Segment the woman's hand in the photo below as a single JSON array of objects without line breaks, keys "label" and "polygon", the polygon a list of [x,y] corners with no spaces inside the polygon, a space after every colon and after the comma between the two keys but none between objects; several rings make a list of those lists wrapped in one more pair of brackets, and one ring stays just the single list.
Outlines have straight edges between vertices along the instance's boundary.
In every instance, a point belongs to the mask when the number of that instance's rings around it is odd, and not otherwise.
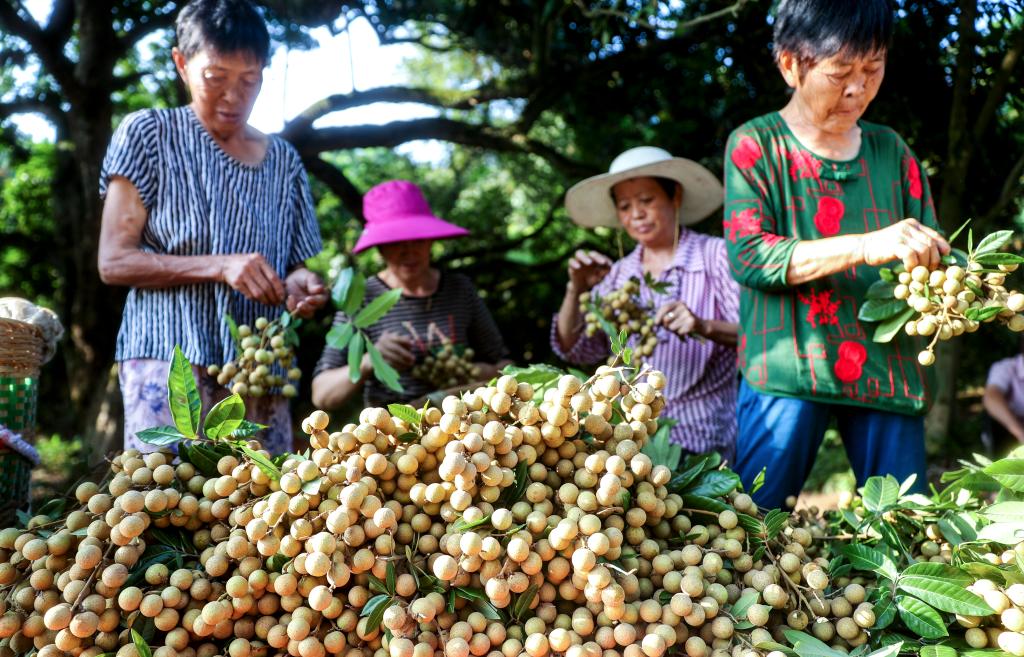
[{"label": "woman's hand", "polygon": [[682,301],[672,301],[661,306],[656,313],[654,323],[663,326],[680,337],[694,334],[703,336],[704,330],[704,324]]},{"label": "woman's hand", "polygon": [[[402,371],[407,370],[415,364],[416,358],[412,351],[413,345],[412,339],[391,331],[385,331],[374,344],[385,361],[397,370]],[[368,353],[364,358],[364,369],[369,360]]]},{"label": "woman's hand", "polygon": [[606,276],[612,264],[611,260],[606,256],[595,251],[578,250],[569,260],[568,267],[570,286],[577,294],[589,291]]},{"label": "woman's hand", "polygon": [[250,299],[272,306],[279,306],[285,301],[286,295],[285,285],[278,276],[276,272],[259,253],[243,254],[224,256],[222,261],[221,280]]},{"label": "woman's hand", "polygon": [[314,312],[325,304],[327,299],[327,292],[322,280],[319,276],[304,267],[298,267],[289,274],[284,282],[287,293],[286,306],[289,311],[302,318],[311,318]]},{"label": "woman's hand", "polygon": [[922,224],[915,219],[907,219],[882,229],[867,233],[863,237],[863,259],[865,264],[873,266],[881,265],[894,260],[901,260],[908,272],[919,264],[933,270],[940,264],[941,256],[950,253],[950,245],[938,232]]}]

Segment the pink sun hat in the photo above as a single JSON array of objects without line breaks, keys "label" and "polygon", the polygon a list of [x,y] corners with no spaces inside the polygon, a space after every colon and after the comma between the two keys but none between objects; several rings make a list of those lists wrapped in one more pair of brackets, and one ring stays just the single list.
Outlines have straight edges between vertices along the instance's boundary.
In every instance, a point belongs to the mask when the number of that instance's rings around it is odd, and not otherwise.
[{"label": "pink sun hat", "polygon": [[420,188],[414,183],[403,180],[394,180],[379,184],[366,192],[363,198],[363,211],[366,222],[364,229],[352,252],[357,253],[374,246],[401,241],[454,238],[468,235],[470,231],[436,217],[432,212]]}]

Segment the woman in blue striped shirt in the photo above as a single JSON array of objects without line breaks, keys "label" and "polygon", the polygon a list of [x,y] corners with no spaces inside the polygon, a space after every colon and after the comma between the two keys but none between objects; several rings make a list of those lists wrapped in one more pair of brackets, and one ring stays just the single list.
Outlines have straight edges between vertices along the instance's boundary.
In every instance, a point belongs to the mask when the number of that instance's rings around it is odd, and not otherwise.
[{"label": "woman in blue striped shirt", "polygon": [[[307,317],[327,300],[322,280],[303,266],[305,260],[321,251],[321,240],[305,171],[297,152],[281,138],[264,135],[247,124],[270,52],[269,34],[261,16],[247,0],[194,0],[181,11],[177,23],[178,46],[171,52],[177,69],[191,95],[190,105],[166,110],[143,110],[128,115],[116,130],[103,163],[100,188],[104,203],[99,252],[99,272],[105,283],[130,287],[116,349],[125,408],[125,447],[144,448],[135,435],[138,430],[171,423],[165,383],[170,355],[177,344],[195,368],[206,408],[229,393],[199,366],[225,362],[234,356],[234,346],[224,316],[228,313],[240,323],[252,324],[258,316],[276,317],[282,306]],[[262,437],[266,448],[275,453],[292,449],[292,426],[287,401],[278,394],[247,401],[249,418],[270,426]]]}]

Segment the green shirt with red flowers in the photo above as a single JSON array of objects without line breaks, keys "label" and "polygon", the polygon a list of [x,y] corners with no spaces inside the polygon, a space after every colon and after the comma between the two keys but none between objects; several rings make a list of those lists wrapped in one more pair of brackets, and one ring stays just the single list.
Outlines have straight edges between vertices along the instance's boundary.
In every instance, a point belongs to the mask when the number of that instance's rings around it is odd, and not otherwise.
[{"label": "green shirt with red flowers", "polygon": [[924,343],[901,332],[889,344],[872,343],[875,324],[859,322],[857,314],[869,286],[880,278],[879,268],[863,265],[795,287],[786,283],[787,268],[795,246],[801,241],[873,231],[911,217],[937,229],[933,200],[925,173],[906,143],[890,128],[861,121],[862,141],[859,154],[850,161],[834,161],[816,156],[800,143],[777,111],[749,121],[731,134],[726,151],[724,229],[732,272],[741,286],[738,358],[740,372],[751,387],[765,393],[828,403],[839,403],[908,414],[924,413],[928,403],[928,378],[916,357]]}]

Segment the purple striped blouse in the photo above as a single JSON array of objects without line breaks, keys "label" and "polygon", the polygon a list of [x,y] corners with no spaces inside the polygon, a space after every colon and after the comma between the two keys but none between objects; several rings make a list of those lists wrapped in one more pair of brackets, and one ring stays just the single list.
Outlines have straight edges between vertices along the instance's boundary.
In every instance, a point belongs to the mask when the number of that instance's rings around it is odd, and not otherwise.
[{"label": "purple striped blouse", "polygon": [[[671,441],[696,454],[716,450],[731,461],[737,432],[736,415],[737,369],[735,350],[708,340],[682,339],[660,325],[656,330],[659,342],[648,362],[666,374],[666,407],[662,414],[678,421],[671,433]],[[657,278],[670,286],[665,294],[657,294],[642,285],[640,295],[643,305],[656,308],[675,300],[684,302],[698,318],[738,322],[739,287],[731,275],[724,240],[684,229],[672,265]],[[609,356],[609,339],[601,333],[591,338],[583,336],[567,351],[561,349],[558,341],[556,320],[552,325],[551,344],[555,353],[568,362],[576,364],[591,364]],[[642,247],[638,247],[613,265],[609,273],[592,291],[601,296],[621,287],[631,277],[643,278]]]}]

